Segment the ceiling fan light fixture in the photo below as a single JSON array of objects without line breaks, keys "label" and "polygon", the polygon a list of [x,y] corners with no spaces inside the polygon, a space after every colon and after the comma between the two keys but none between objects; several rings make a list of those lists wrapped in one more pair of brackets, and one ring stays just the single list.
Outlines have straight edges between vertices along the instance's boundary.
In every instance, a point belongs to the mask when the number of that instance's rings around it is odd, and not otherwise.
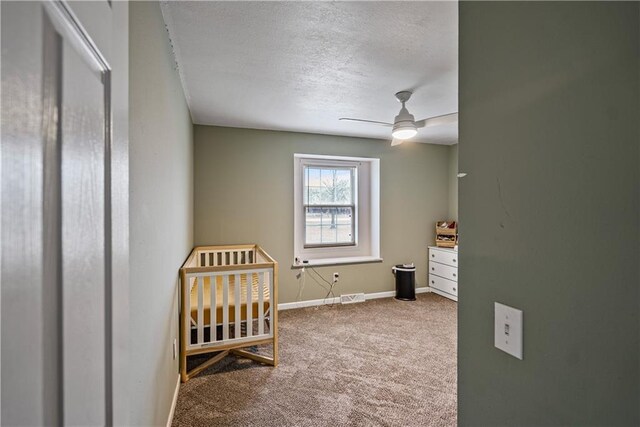
[{"label": "ceiling fan light fixture", "polygon": [[418,128],[429,127],[439,125],[443,125],[458,122],[458,113],[456,112],[427,118],[422,120],[416,121],[413,115],[407,109],[405,105],[412,95],[411,91],[402,91],[395,94],[396,98],[402,105],[398,115],[396,115],[393,123],[384,122],[354,118],[340,118],[339,120],[351,121],[361,123],[368,123],[390,127],[392,127],[392,132],[393,139],[390,145],[395,146],[402,144],[406,140],[410,139],[417,135]]},{"label": "ceiling fan light fixture", "polygon": [[413,137],[417,134],[417,130],[413,122],[408,123],[398,123],[393,127],[392,134],[393,138],[404,140],[409,139]]}]

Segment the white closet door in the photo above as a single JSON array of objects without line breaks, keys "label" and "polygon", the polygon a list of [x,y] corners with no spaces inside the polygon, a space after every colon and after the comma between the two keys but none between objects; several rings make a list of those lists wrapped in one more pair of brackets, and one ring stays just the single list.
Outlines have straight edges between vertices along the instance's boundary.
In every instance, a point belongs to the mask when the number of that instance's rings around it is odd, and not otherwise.
[{"label": "white closet door", "polygon": [[[114,240],[114,208],[112,186],[123,189],[122,182],[113,179],[114,128],[122,143],[123,115],[113,121],[113,74],[111,57],[116,47],[127,51],[126,38],[112,34],[117,23],[127,29],[127,6],[98,1],[69,4],[62,2],[2,2],[2,9],[2,247],[1,292],[2,350],[0,422],[4,425],[112,425],[126,419],[113,411],[116,406],[122,412],[121,404],[114,402],[114,377],[119,388],[122,372],[114,373],[114,335],[122,343],[120,332],[114,333],[114,325],[121,325],[114,311],[114,295],[121,295],[123,283],[118,284],[118,293],[114,293],[113,276],[123,277],[122,269],[113,269],[114,252],[120,264],[126,239],[126,225],[122,221],[123,203],[116,202],[116,229],[119,236]],[[117,144],[118,163],[123,160],[123,148]],[[122,96],[122,82],[118,81],[118,91]],[[116,76],[126,79],[125,70]],[[123,362],[116,356],[119,370]]]}]

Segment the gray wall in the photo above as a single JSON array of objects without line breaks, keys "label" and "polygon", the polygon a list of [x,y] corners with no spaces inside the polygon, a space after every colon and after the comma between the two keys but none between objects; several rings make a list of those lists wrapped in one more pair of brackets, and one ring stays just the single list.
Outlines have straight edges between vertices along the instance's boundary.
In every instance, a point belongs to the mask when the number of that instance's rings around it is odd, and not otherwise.
[{"label": "gray wall", "polygon": [[449,168],[448,172],[449,180],[449,198],[448,196],[449,204],[449,219],[458,220],[458,180],[457,176],[458,172],[458,144],[454,144],[449,150]]},{"label": "gray wall", "polygon": [[[450,147],[408,143],[392,148],[388,141],[298,133],[199,126],[195,126],[195,244],[259,243],[280,263],[280,283],[279,302],[293,302],[298,293],[297,270],[290,269],[293,259],[293,153],[359,156],[381,158],[381,251],[384,263],[317,268],[329,280],[333,271],[340,272],[340,280],[335,294],[362,292],[368,293],[394,290],[394,279],[391,273],[391,265],[406,262],[415,262],[417,267],[417,282],[419,286],[426,286],[426,272],[427,246],[433,243],[435,221],[446,218],[448,211],[448,155]],[[324,298],[325,292],[308,277],[301,300]]]},{"label": "gray wall", "polygon": [[172,358],[172,344],[177,335],[177,286],[178,270],[192,247],[193,213],[193,157],[192,126],[158,2],[130,2],[130,252],[131,391],[130,395],[131,423],[137,425],[162,425],[166,424],[178,375],[177,361]]},{"label": "gray wall", "polygon": [[[469,425],[638,425],[639,365],[639,195],[640,191],[639,156],[639,4],[611,2],[559,3],[495,2],[460,2],[460,169],[470,174],[459,182],[461,230],[459,328],[459,424]],[[524,360],[518,360],[493,347],[493,304],[495,300],[524,310]]]}]

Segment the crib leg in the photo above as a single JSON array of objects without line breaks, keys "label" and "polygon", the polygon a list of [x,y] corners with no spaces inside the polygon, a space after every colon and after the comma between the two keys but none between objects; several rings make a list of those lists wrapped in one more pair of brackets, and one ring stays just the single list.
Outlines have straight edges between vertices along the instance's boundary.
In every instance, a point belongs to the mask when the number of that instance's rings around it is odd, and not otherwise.
[{"label": "crib leg", "polygon": [[187,373],[187,379],[191,378],[196,375],[203,371],[214,364],[220,361],[229,354],[229,351],[225,350],[214,356],[210,359],[204,362],[198,366]]},{"label": "crib leg", "polygon": [[187,382],[189,378],[187,373],[186,364],[186,354],[185,356],[183,352],[181,352],[180,357],[180,375],[182,384]]},{"label": "crib leg", "polygon": [[273,362],[272,364],[274,367],[278,365],[279,354],[278,353],[278,337],[277,328],[273,333],[272,350],[273,358]]},{"label": "crib leg", "polygon": [[237,350],[232,350],[232,354],[252,360],[257,362],[266,364],[270,365],[274,365],[274,361],[272,358],[254,353],[245,350],[235,349]]}]

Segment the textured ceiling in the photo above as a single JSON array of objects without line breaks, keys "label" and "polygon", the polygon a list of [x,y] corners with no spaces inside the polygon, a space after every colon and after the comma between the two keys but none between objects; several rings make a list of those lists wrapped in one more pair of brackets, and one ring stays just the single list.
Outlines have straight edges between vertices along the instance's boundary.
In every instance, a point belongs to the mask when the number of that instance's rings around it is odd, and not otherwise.
[{"label": "textured ceiling", "polygon": [[[337,121],[341,116],[391,122],[401,106],[393,96],[399,90],[411,90],[415,93],[407,105],[416,120],[457,111],[458,37],[457,2],[206,2],[173,1],[163,2],[162,7],[194,123],[235,127],[282,130],[390,139],[390,129],[381,126]],[[415,141],[448,144],[457,143],[457,124],[421,129]]]}]

